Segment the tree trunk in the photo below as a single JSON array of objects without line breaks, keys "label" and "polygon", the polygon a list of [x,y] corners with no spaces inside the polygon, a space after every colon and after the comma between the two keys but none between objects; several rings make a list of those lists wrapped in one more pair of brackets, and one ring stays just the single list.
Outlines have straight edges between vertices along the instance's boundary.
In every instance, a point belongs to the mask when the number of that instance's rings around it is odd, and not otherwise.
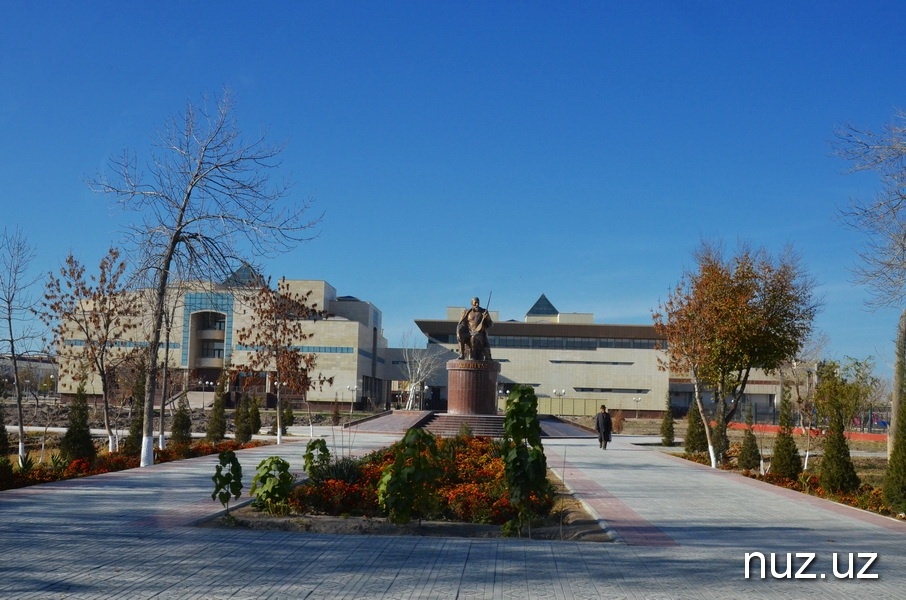
[{"label": "tree trunk", "polygon": [[713,442],[710,421],[704,408],[702,399],[701,384],[698,378],[693,371],[693,378],[694,398],[699,410],[699,415],[703,423],[708,447],[709,456],[712,468],[717,468],[717,459]]},{"label": "tree trunk", "polygon": [[898,322],[895,352],[894,377],[891,395],[890,413],[889,417],[887,434],[887,457],[889,461],[895,445],[897,432],[896,424],[900,402],[904,395],[903,387],[906,382],[906,309],[904,309]]}]

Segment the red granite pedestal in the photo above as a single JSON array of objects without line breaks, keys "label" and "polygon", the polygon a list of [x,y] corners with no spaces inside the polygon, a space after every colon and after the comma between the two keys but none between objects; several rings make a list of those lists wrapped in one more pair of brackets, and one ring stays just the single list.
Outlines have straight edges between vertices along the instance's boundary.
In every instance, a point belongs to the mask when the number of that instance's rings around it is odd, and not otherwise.
[{"label": "red granite pedestal", "polygon": [[449,360],[446,364],[448,375],[448,414],[459,415],[497,415],[497,381],[500,370],[500,365],[497,361],[461,360]]}]

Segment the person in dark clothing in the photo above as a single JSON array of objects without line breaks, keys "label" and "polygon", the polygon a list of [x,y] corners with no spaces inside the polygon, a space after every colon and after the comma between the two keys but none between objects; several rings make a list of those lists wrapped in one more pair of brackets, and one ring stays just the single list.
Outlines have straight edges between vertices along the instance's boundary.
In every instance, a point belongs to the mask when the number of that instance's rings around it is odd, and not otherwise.
[{"label": "person in dark clothing", "polygon": [[596,430],[598,434],[599,444],[601,449],[606,449],[608,442],[611,441],[612,425],[612,420],[605,405],[601,405],[600,411],[596,416]]}]

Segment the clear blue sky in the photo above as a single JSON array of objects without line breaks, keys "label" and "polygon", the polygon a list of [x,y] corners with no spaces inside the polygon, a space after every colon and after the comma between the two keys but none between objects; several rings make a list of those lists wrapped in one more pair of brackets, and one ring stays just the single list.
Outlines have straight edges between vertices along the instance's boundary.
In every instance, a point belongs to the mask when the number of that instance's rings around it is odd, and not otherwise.
[{"label": "clear blue sky", "polygon": [[650,323],[650,313],[681,276],[702,236],[723,239],[731,249],[739,238],[775,251],[792,242],[826,300],[816,326],[831,338],[830,358],[876,356],[881,366],[892,361],[897,311],[866,311],[867,291],[851,285],[848,271],[861,238],[841,225],[836,215],[853,195],[872,195],[877,183],[870,177],[844,174],[847,165],[831,155],[832,132],[844,122],[878,130],[906,103],[904,8],[901,2],[463,2],[0,2],[0,189],[3,225],[20,226],[39,251],[36,270],[55,269],[69,251],[94,266],[110,244],[119,242],[122,215],[84,184],[124,148],[147,150],[151,134],[188,102],[232,88],[241,127],[252,134],[265,127],[273,141],[286,141],[283,172],[295,182],[291,198],[312,198],[325,214],[318,238],[267,266],[273,277],[328,280],[343,294],[370,300],[384,312],[385,337],[395,346],[417,318],[444,318],[445,308],[494,291],[491,306],[504,319],[521,319],[542,292],[563,312],[591,312],[604,323]]}]

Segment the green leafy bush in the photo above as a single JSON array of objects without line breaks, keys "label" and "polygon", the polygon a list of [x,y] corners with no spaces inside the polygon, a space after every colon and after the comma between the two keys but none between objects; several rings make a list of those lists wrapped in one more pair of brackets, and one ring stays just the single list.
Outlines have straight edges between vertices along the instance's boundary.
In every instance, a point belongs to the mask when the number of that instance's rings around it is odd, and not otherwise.
[{"label": "green leafy bush", "polygon": [[229,515],[229,503],[232,498],[239,498],[243,487],[242,482],[242,470],[239,462],[233,451],[229,450],[220,453],[218,457],[219,463],[215,468],[215,473],[212,479],[215,485],[214,491],[211,496],[212,500],[219,500],[226,510],[227,515]]},{"label": "green leafy bush", "polygon": [[272,456],[260,461],[253,479],[250,494],[255,497],[254,506],[271,514],[286,514],[289,510],[287,502],[294,483],[294,478],[289,471],[289,462],[277,456]]},{"label": "green leafy bush", "polygon": [[436,497],[433,493],[434,485],[441,472],[431,460],[437,453],[434,435],[426,430],[417,428],[408,430],[402,441],[394,461],[383,470],[378,488],[378,497],[381,508],[386,511],[388,520],[397,523],[407,523],[414,518],[422,519],[435,509]]}]

